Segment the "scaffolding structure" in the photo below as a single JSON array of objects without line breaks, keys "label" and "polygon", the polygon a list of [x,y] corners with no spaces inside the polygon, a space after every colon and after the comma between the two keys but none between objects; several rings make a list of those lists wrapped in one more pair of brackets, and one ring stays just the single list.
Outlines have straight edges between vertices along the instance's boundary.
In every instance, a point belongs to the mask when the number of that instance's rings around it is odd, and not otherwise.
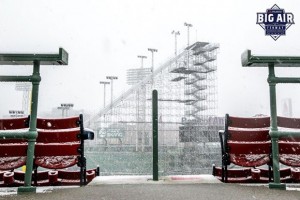
[{"label": "scaffolding structure", "polygon": [[[127,83],[132,86],[129,90],[121,95],[110,104],[101,110],[87,122],[92,128],[98,132],[97,139],[92,146],[106,150],[114,148],[125,151],[140,152],[147,152],[151,150],[152,146],[152,90],[157,89],[158,95],[159,145],[161,149],[175,149],[178,154],[182,154],[180,158],[172,158],[188,164],[187,157],[181,153],[190,152],[198,152],[196,156],[202,155],[207,157],[207,148],[209,148],[210,153],[219,154],[219,149],[207,147],[208,143],[218,142],[218,137],[217,132],[223,124],[223,119],[217,117],[217,56],[219,45],[214,43],[202,42],[197,42],[184,49],[177,55],[153,71],[149,68],[145,68],[131,69],[127,71]],[[176,163],[174,168],[178,167]]]}]

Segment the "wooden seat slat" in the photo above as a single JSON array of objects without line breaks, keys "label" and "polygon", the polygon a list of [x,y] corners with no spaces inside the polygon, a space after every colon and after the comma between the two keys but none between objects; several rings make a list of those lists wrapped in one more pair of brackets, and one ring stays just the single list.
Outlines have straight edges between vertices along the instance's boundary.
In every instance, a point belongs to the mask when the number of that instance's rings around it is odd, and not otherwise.
[{"label": "wooden seat slat", "polygon": [[300,118],[291,118],[278,116],[277,119],[277,125],[278,127],[291,128],[296,129],[300,129]]},{"label": "wooden seat slat", "polygon": [[22,156],[26,156],[27,154],[27,143],[20,143],[22,144],[14,143],[9,143],[5,144],[1,144],[0,147],[0,157],[11,157]]},{"label": "wooden seat slat", "polygon": [[38,118],[37,121],[37,128],[40,129],[66,129],[79,127],[79,117],[70,117],[68,118],[54,119]]},{"label": "wooden seat slat", "polygon": [[228,149],[229,147],[228,153],[233,154],[269,154],[271,151],[271,143],[269,142],[244,142],[228,141]]},{"label": "wooden seat slat", "polygon": [[42,143],[37,143],[35,149],[35,155],[36,157],[43,156],[61,156],[76,155],[80,155],[78,151],[78,149],[80,146],[80,144],[78,143],[50,143],[46,144]]},{"label": "wooden seat slat", "polygon": [[68,129],[50,130],[44,130],[46,129],[38,130],[37,144],[38,143],[56,143],[75,142],[80,142],[80,129],[78,128],[74,128],[72,129]]},{"label": "wooden seat slat", "polygon": [[244,141],[248,142],[255,141],[269,141],[270,139],[269,130],[265,128],[266,129],[243,129],[229,128],[228,133],[228,140],[237,141]]},{"label": "wooden seat slat", "polygon": [[[300,143],[298,142],[286,142],[280,141],[278,142],[279,146],[279,154],[289,154],[300,155]],[[299,162],[300,164],[300,159]]]},{"label": "wooden seat slat", "polygon": [[20,118],[14,118],[4,119],[0,119],[0,130],[9,130],[20,129],[24,129],[29,127],[29,118],[27,117],[22,117]]},{"label": "wooden seat slat", "polygon": [[253,117],[249,118],[243,117],[239,117],[229,116],[228,121],[228,125],[229,127],[246,128],[258,128],[269,127],[270,125],[270,117]]}]

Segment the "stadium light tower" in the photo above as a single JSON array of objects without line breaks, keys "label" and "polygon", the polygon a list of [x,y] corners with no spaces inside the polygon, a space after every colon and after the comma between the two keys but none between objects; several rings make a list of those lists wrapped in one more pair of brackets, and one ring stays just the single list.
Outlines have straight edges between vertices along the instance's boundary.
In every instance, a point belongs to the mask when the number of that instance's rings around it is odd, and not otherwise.
[{"label": "stadium light tower", "polygon": [[185,21],[184,26],[187,26],[187,46],[189,46],[189,28],[192,27],[192,24],[186,23]]},{"label": "stadium light tower", "polygon": [[111,82],[111,105],[112,107],[113,97],[113,80],[117,80],[119,78],[116,76],[106,76],[106,79],[109,79]]},{"label": "stadium light tower", "polygon": [[159,50],[152,48],[148,48],[148,51],[150,51],[152,55],[152,60],[151,71],[153,74],[154,68],[154,52],[157,52]]},{"label": "stadium light tower", "polygon": [[141,68],[143,68],[143,59],[146,59],[148,57],[141,55],[136,56],[139,58],[141,58]]},{"label": "stadium light tower", "polygon": [[15,86],[15,90],[17,91],[21,91],[23,92],[22,109],[24,111],[24,115],[28,115],[28,114],[30,111],[31,110],[30,105],[31,105],[30,102],[30,95],[32,88],[32,84],[27,82],[17,82]]},{"label": "stadium light tower", "polygon": [[[192,27],[192,24],[186,23],[185,21],[184,26],[187,26],[187,47],[189,47],[189,28]],[[189,68],[189,58],[190,60],[189,53],[190,55],[189,50],[189,49],[187,49],[187,68]]]},{"label": "stadium light tower", "polygon": [[104,98],[103,103],[104,101],[104,106],[103,107],[105,108],[106,92],[106,85],[111,83],[106,81],[105,81],[101,81],[98,83],[103,84],[104,88]]},{"label": "stadium light tower", "polygon": [[9,110],[9,113],[11,117],[20,117],[24,116],[24,110]]},{"label": "stadium light tower", "polygon": [[174,30],[170,33],[173,34],[174,34],[175,38],[175,58],[177,55],[177,36],[181,34],[180,33],[179,31],[174,31]]},{"label": "stadium light tower", "polygon": [[74,105],[73,103],[61,103],[61,106],[59,107],[57,107],[57,109],[61,109],[62,111],[62,117],[68,117],[68,110],[72,108]]}]

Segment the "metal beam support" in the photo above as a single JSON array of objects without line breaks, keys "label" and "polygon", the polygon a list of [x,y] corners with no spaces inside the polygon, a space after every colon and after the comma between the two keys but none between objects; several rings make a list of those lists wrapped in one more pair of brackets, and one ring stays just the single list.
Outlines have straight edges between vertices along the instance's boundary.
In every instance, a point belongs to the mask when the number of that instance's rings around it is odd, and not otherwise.
[{"label": "metal beam support", "polygon": [[269,83],[300,83],[300,78],[296,78],[284,77],[277,77],[273,76],[275,77],[269,77],[268,80]]},{"label": "metal beam support", "polygon": [[68,63],[68,54],[63,48],[59,48],[59,53],[57,54],[0,54],[0,65],[33,65],[35,61],[39,61],[41,66],[42,65],[67,65]]},{"label": "metal beam support", "polygon": [[297,138],[295,137],[300,137],[300,132],[296,132],[296,131],[294,132],[290,131],[292,132],[286,131],[272,131],[271,133],[273,137],[292,137]]},{"label": "metal beam support", "polygon": [[29,128],[29,133],[31,133],[28,138],[28,143],[27,156],[26,165],[25,182],[24,187],[20,187],[18,188],[18,192],[25,192],[33,190],[34,192],[36,188],[32,189],[31,185],[34,157],[34,152],[37,135],[36,122],[37,124],[37,117],[38,101],[39,85],[41,80],[40,73],[40,61],[34,61],[33,72],[34,81],[32,83],[32,93],[31,110]]},{"label": "metal beam support", "polygon": [[300,57],[298,56],[265,56],[253,55],[251,54],[251,50],[245,50],[241,56],[242,66],[247,67],[269,67],[269,63],[273,63],[274,65],[274,67],[300,67]]},{"label": "metal beam support", "polygon": [[[279,137],[274,135],[273,132],[278,131],[277,122],[277,114],[276,93],[276,83],[270,82],[269,83],[270,101],[271,121],[270,133],[272,145],[272,154],[273,174],[274,182],[269,184],[270,189],[271,188],[278,189],[286,189],[285,184],[280,184],[279,163],[279,153],[278,149],[279,149],[278,145],[278,141]],[[269,73],[268,80],[272,80],[275,76],[274,65],[274,63],[269,63]]]},{"label": "metal beam support", "polygon": [[18,78],[16,81],[16,76],[0,76],[0,81],[7,82],[31,82],[33,77],[31,76],[18,76]]}]

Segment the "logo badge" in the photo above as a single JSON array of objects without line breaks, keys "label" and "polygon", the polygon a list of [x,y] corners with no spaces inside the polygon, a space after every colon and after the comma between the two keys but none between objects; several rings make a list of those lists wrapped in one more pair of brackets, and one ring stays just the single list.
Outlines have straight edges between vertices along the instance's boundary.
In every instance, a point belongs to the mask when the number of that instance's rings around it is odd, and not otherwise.
[{"label": "logo badge", "polygon": [[294,22],[294,17],[293,13],[289,12],[285,12],[285,10],[280,8],[275,4],[269,9],[267,9],[265,13],[261,12],[257,13],[257,20],[256,24],[259,24],[265,31],[265,35],[270,36],[276,41],[280,36],[285,35],[286,35],[286,31],[292,24],[296,24]]}]

